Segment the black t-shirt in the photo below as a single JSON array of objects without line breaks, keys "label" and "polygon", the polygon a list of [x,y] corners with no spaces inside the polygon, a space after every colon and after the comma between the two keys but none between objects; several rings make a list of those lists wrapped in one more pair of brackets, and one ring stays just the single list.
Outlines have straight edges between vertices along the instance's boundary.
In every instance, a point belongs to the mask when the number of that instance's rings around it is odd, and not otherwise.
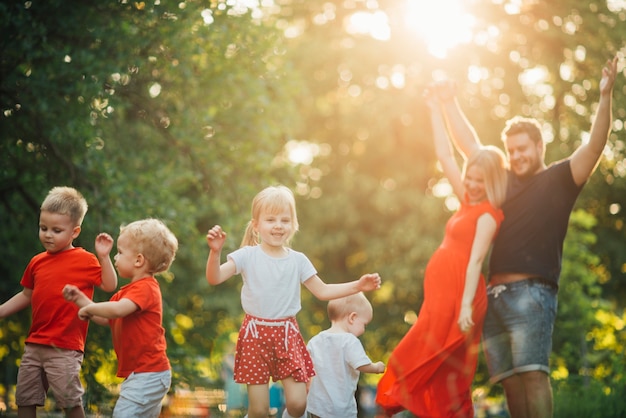
[{"label": "black t-shirt", "polygon": [[489,274],[508,273],[522,273],[531,276],[538,276],[551,281],[558,286],[561,264],[563,245],[571,212],[582,187],[575,184],[571,171],[569,159],[550,165],[547,169],[529,178],[520,179],[510,172],[508,174],[507,197],[502,207],[505,217],[494,243],[489,264]]}]

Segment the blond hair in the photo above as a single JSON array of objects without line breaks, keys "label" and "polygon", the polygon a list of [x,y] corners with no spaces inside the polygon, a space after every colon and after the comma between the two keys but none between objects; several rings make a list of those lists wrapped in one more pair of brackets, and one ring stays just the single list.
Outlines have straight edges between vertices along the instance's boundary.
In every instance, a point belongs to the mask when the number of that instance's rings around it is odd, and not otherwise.
[{"label": "blond hair", "polygon": [[468,168],[475,165],[481,168],[483,172],[486,196],[492,206],[498,208],[502,205],[506,198],[507,178],[507,165],[506,158],[503,152],[495,146],[488,145],[481,147],[470,156],[465,165],[463,172],[463,178]]},{"label": "blond hair", "polygon": [[131,239],[130,245],[134,250],[143,255],[149,266],[149,270],[151,274],[155,274],[163,272],[167,270],[175,259],[175,255],[178,248],[178,242],[176,237],[167,227],[163,222],[157,219],[145,219],[136,221],[124,226],[120,227],[120,236],[128,234]]},{"label": "blond hair", "polygon": [[287,245],[299,228],[296,211],[296,205],[293,193],[290,189],[282,185],[266,187],[254,197],[251,207],[251,219],[248,223],[240,247],[259,244],[259,240],[258,236],[254,230],[253,223],[255,220],[259,220],[261,213],[265,212],[272,214],[277,214],[288,208],[291,216],[292,232],[286,241]]},{"label": "blond hair", "polygon": [[364,313],[373,311],[372,305],[362,292],[358,292],[358,293],[337,299],[333,299],[328,302],[327,308],[328,316],[331,321],[338,321],[348,316],[353,312]]},{"label": "blond hair", "polygon": [[72,187],[63,186],[59,186],[51,189],[41,205],[40,210],[43,211],[63,215],[67,215],[76,226],[80,226],[82,223],[88,208],[88,204],[82,194]]}]

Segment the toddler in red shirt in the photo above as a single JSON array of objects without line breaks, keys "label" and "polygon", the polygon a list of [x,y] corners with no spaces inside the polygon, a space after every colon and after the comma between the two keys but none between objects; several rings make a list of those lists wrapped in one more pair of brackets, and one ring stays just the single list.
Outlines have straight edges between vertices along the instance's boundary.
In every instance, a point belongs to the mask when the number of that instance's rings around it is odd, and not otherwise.
[{"label": "toddler in red shirt", "polygon": [[82,402],[84,391],[79,376],[83,358],[88,324],[77,318],[77,307],[64,300],[62,293],[63,286],[68,283],[79,289],[90,302],[96,285],[108,293],[116,289],[117,277],[109,255],[114,240],[107,234],[98,235],[95,242],[96,257],[82,248],[72,246],[81,231],[81,225],[88,208],[87,202],[78,191],[70,187],[55,187],[49,191],[40,208],[39,229],[39,238],[46,251],[33,257],[26,268],[21,280],[22,290],[0,306],[0,319],[26,308],[29,304],[32,309],[32,321],[17,376],[16,401],[19,417],[35,418],[37,406],[44,406],[48,388],[53,392],[57,405],[63,409],[69,418],[85,418]]},{"label": "toddler in red shirt", "polygon": [[118,360],[117,376],[125,379],[121,386],[120,394],[113,412],[113,418],[157,418],[161,410],[161,404],[170,387],[171,381],[170,364],[166,354],[165,330],[162,326],[162,299],[159,285],[154,276],[167,270],[173,261],[178,247],[177,239],[164,223],[155,219],[147,219],[133,222],[121,228],[117,243],[117,253],[114,258],[116,267],[120,276],[130,279],[130,283],[124,286],[107,302],[94,303],[75,286],[69,284],[62,290],[65,298],[79,306],[78,317],[85,320],[89,319],[103,325],[110,325],[113,343]]}]

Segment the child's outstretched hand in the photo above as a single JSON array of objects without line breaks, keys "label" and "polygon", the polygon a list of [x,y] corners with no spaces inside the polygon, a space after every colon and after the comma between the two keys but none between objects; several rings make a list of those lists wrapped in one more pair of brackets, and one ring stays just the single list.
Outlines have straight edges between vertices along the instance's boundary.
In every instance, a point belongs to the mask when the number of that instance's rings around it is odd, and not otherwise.
[{"label": "child's outstretched hand", "polygon": [[385,365],[382,361],[378,361],[380,362],[373,363],[373,367],[375,371],[375,373],[384,373],[385,369]]},{"label": "child's outstretched hand", "polygon": [[371,274],[366,274],[360,277],[358,281],[358,286],[361,291],[368,291],[380,289],[381,283],[381,279],[378,273],[369,273]]},{"label": "child's outstretched hand", "polygon": [[63,296],[67,301],[71,302],[75,302],[81,292],[76,286],[67,284],[69,285],[64,285],[63,291],[62,289]]},{"label": "child's outstretched hand", "polygon": [[95,250],[97,255],[102,258],[108,257],[113,247],[114,240],[109,234],[105,233],[101,233],[96,236],[95,242]]},{"label": "child's outstretched hand", "polygon": [[87,306],[83,306],[85,307],[80,308],[78,312],[78,315],[81,320],[90,320],[92,316],[92,315],[87,312]]},{"label": "child's outstretched hand", "polygon": [[77,286],[68,284],[62,289],[63,296],[67,301],[72,302],[81,307],[86,305],[92,303],[91,299],[84,294]]},{"label": "child's outstretched hand", "polygon": [[207,242],[210,249],[214,251],[221,251],[226,239],[227,235],[222,229],[219,225],[215,225],[214,227],[209,230],[206,236]]},{"label": "child's outstretched hand", "polygon": [[380,362],[372,363],[359,367],[358,370],[365,373],[374,373],[379,374],[384,373],[385,369],[385,365],[383,362],[379,361]]}]

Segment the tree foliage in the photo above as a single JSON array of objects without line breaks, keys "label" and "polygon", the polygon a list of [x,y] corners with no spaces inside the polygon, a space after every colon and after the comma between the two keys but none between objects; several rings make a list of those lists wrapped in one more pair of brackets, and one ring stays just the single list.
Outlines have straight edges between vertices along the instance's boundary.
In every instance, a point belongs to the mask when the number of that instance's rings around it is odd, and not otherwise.
[{"label": "tree foliage", "polygon": [[[161,277],[169,353],[178,385],[214,384],[223,352],[231,345],[240,320],[239,282],[235,279],[212,289],[203,277],[207,251],[205,230],[218,223],[230,234],[225,253],[237,247],[247,221],[252,196],[268,184],[282,182],[296,191],[301,228],[293,246],[309,255],[325,282],[350,281],[371,270],[382,274],[384,287],[372,295],[375,317],[363,339],[372,359],[385,359],[420,310],[424,267],[442,236],[450,202],[436,190],[445,183],[437,169],[422,92],[429,82],[443,75],[457,80],[460,102],[484,143],[497,144],[504,121],[517,113],[542,120],[549,139],[548,162],[567,157],[587,136],[597,101],[602,64],[616,53],[623,73],[626,10],[610,10],[605,2],[574,0],[552,3],[469,0],[462,4],[475,16],[473,41],[449,48],[446,58],[436,57],[405,22],[406,1],[394,0],[338,2],[283,1],[256,7],[251,2],[186,0],[178,2],[85,1],[70,5],[60,1],[0,3],[0,217],[3,246],[0,264],[8,280],[0,282],[2,302],[20,290],[19,279],[29,259],[41,249],[36,235],[39,203],[52,186],[64,184],[79,188],[91,206],[76,244],[92,250],[95,233],[105,230],[115,235],[120,224],[146,217],[162,218],[182,242],[171,272]],[[590,369],[610,366],[618,352],[596,346],[611,330],[602,314],[617,320],[624,296],[623,218],[626,87],[623,75],[617,80],[614,97],[615,126],[600,167],[580,196],[567,240],[558,322],[555,331],[555,369],[583,375]],[[108,329],[91,326],[84,369],[90,403],[107,403],[113,357]],[[28,311],[0,321],[0,361],[5,387],[12,384],[29,324]],[[303,312],[298,316],[306,339],[328,325],[324,305],[303,291]],[[369,27],[354,29],[355,16],[373,16],[384,11],[389,37],[380,39]],[[304,148],[312,158],[298,164],[288,153]],[[96,298],[103,301],[110,296],[98,291]],[[479,369],[479,382],[485,382],[484,370]],[[540,81],[527,81],[539,73]]]},{"label": "tree foliage", "polygon": [[[518,13],[497,2],[477,1],[470,3],[476,19],[477,43],[451,48],[446,59],[432,59],[425,47],[400,28],[402,16],[396,2],[380,2],[390,17],[391,37],[385,45],[365,34],[345,35],[345,15],[367,10],[367,3],[355,2],[347,12],[337,1],[316,9],[301,3],[294,15],[306,21],[304,32],[315,36],[301,36],[292,50],[305,73],[314,74],[307,91],[307,117],[310,122],[299,136],[333,150],[312,163],[319,171],[307,167],[300,176],[310,192],[301,211],[312,228],[296,242],[325,263],[341,277],[355,277],[359,272],[373,268],[383,273],[383,291],[371,296],[375,303],[374,324],[364,338],[373,356],[385,356],[409,326],[404,321],[420,309],[423,268],[441,236],[448,212],[432,198],[433,185],[438,184],[425,109],[420,97],[423,86],[443,73],[457,81],[462,106],[484,142],[498,145],[503,121],[517,114],[538,118],[544,125],[549,143],[547,163],[567,157],[588,135],[599,92],[598,84],[605,61],[616,53],[623,59],[624,11],[610,12],[605,3],[574,1],[550,5],[523,2]],[[602,300],[620,301],[623,256],[618,254],[623,242],[623,212],[619,197],[623,182],[624,99],[624,82],[621,76],[616,84],[614,99],[615,122],[603,162],[577,203],[577,209],[567,241],[559,315],[555,333],[555,352],[573,373],[583,373],[592,363],[587,332],[598,325],[593,316]],[[318,304],[313,316],[312,333],[318,330],[324,307]],[[316,24],[321,13],[336,18]],[[402,84],[379,83],[400,76]],[[542,74],[540,81],[527,82],[528,76]],[[327,173],[318,182],[308,174]],[[319,57],[325,59],[306,59],[304,53]]]},{"label": "tree foliage", "polygon": [[[176,380],[194,384],[215,380],[215,367],[201,367],[205,359],[221,352],[222,335],[236,328],[231,317],[239,313],[236,285],[216,292],[208,289],[202,267],[208,251],[203,238],[206,229],[219,222],[234,235],[243,228],[250,197],[264,184],[286,178],[287,169],[273,163],[294,121],[293,82],[280,54],[281,32],[251,15],[251,11],[216,3],[209,8],[202,2],[168,3],[84,2],[70,7],[55,1],[42,3],[3,4],[2,84],[0,92],[2,107],[2,238],[13,244],[3,254],[2,268],[11,280],[1,282],[3,302],[19,290],[19,279],[30,257],[40,251],[36,231],[39,204],[49,188],[61,184],[73,185],[84,194],[91,206],[76,244],[92,250],[95,234],[103,230],[115,234],[120,225],[145,217],[161,217],[177,235],[182,245],[171,273],[162,277],[167,337]],[[102,401],[92,389],[111,380],[96,381],[99,371],[111,361],[110,333],[92,325],[84,368],[91,399]],[[13,335],[26,335],[29,322],[25,314],[2,323],[3,367],[8,387],[23,347]],[[109,295],[97,294],[104,301]]]}]

